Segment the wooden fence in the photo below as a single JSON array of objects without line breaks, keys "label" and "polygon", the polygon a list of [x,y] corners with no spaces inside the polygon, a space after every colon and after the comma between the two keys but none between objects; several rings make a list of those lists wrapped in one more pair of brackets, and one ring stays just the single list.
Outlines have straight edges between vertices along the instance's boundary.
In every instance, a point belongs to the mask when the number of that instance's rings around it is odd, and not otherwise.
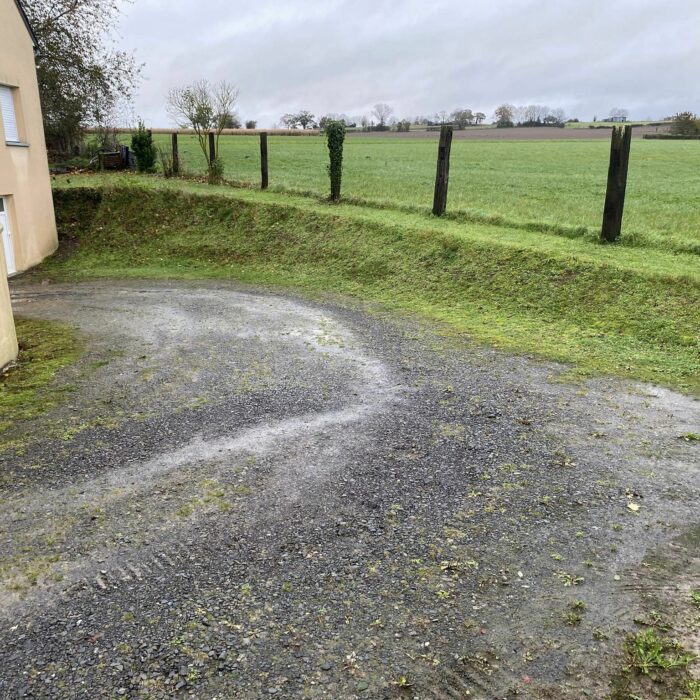
[{"label": "wooden fence", "polygon": [[[319,136],[322,132],[318,129],[223,129],[221,135],[244,136],[258,136],[262,133],[266,133],[274,136]],[[193,129],[154,128],[149,130],[154,134],[165,134],[196,135],[196,131]],[[114,132],[120,134],[133,134],[134,128],[121,127],[112,129]],[[90,128],[85,130],[88,133],[97,133],[97,129]]]},{"label": "wooden fence", "polygon": [[[611,145],[606,193],[600,237],[603,242],[614,242],[620,237],[622,225],[632,133],[632,125],[612,126]],[[437,165],[432,213],[436,216],[443,216],[447,210],[450,156],[453,131],[452,125],[445,125],[441,127],[437,158]],[[264,131],[250,130],[224,130],[250,135],[258,135],[260,140],[261,189],[267,189],[269,182],[268,149],[268,135],[279,135],[279,130]],[[173,173],[179,175],[180,165],[178,146],[178,134],[194,134],[194,130],[154,130],[155,133],[171,133]],[[208,133],[208,139],[210,163],[215,160],[215,139],[213,133]],[[305,135],[317,135],[319,131],[305,130]]]}]

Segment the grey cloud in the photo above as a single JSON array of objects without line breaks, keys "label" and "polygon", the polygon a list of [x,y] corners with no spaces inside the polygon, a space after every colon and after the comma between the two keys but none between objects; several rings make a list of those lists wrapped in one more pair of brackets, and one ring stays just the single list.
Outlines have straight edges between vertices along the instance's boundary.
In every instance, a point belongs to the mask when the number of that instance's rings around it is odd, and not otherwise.
[{"label": "grey cloud", "polygon": [[136,111],[154,125],[168,125],[164,101],[168,88],[204,77],[214,80],[226,79],[240,86],[240,114],[268,126],[285,112],[306,107],[319,115],[327,112],[368,113],[378,100],[391,103],[397,116],[428,114],[463,106],[488,112],[503,101],[521,104],[536,102],[562,107],[571,115],[588,119],[615,106],[627,107],[636,118],[658,117],[683,109],[700,110],[695,71],[700,62],[700,4],[695,0],[617,0],[591,0],[585,3],[575,0],[496,0],[492,3],[410,0],[395,2],[360,0],[226,2],[222,0],[137,0],[126,7],[119,44],[145,62],[145,79],[136,101]]}]

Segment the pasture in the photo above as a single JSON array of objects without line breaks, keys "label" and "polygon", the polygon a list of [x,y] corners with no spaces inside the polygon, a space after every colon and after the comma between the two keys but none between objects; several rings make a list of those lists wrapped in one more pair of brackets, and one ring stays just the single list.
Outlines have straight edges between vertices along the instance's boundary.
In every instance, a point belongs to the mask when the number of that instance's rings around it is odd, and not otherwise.
[{"label": "pasture", "polygon": [[[595,236],[600,227],[605,191],[609,151],[609,138],[567,140],[490,141],[455,139],[452,146],[448,214],[460,219],[532,229],[557,229],[566,234]],[[633,140],[623,232],[626,243],[649,245],[671,251],[695,251],[700,249],[700,142]],[[352,135],[345,139],[343,193],[345,201],[415,211],[428,211],[432,203],[438,136],[404,138]],[[270,190],[323,197],[328,193],[327,152],[324,137],[295,138],[269,137]],[[256,136],[221,136],[220,149],[226,179],[242,186],[259,185],[259,142]],[[204,175],[205,161],[194,136],[179,136],[180,159],[188,174]],[[155,134],[157,146],[169,148],[169,135]]]}]

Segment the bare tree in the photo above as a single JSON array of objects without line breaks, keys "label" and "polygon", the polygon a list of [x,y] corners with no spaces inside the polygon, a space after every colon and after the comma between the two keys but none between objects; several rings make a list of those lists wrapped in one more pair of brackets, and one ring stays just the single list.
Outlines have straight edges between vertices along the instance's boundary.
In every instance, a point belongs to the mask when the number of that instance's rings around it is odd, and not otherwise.
[{"label": "bare tree", "polygon": [[556,108],[551,110],[548,116],[552,118],[556,124],[563,124],[566,119],[566,112],[561,108]]},{"label": "bare tree", "polygon": [[628,117],[629,113],[627,109],[621,108],[612,108],[609,113],[609,116],[613,118],[624,119]]},{"label": "bare tree", "polygon": [[383,130],[386,126],[387,122],[393,114],[394,110],[388,104],[382,103],[378,103],[373,107],[372,113],[377,119],[379,123],[379,127]]},{"label": "bare tree", "polygon": [[[207,163],[210,183],[220,181],[223,175],[223,167],[219,160],[219,140],[221,133],[235,113],[234,108],[238,95],[237,88],[225,81],[211,86],[207,80],[200,80],[187,86],[170,90],[167,100],[169,116],[182,128],[193,128]],[[211,159],[207,142],[210,131],[215,134],[214,160]]]},{"label": "bare tree", "polygon": [[438,122],[443,126],[446,122],[448,117],[448,113],[444,110],[439,110],[441,111],[436,112],[435,117]]}]

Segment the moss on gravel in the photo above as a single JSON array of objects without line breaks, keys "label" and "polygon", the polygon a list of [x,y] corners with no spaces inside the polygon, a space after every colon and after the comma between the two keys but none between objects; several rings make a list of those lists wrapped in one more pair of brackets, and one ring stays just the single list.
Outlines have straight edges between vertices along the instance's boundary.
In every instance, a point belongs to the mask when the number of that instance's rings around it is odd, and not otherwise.
[{"label": "moss on gravel", "polygon": [[76,360],[82,350],[82,344],[78,334],[74,329],[64,324],[48,321],[17,318],[16,326],[20,349],[17,361],[0,380],[0,436],[16,421],[34,418],[55,406],[65,395],[67,388],[54,383],[55,376],[60,369]]}]

